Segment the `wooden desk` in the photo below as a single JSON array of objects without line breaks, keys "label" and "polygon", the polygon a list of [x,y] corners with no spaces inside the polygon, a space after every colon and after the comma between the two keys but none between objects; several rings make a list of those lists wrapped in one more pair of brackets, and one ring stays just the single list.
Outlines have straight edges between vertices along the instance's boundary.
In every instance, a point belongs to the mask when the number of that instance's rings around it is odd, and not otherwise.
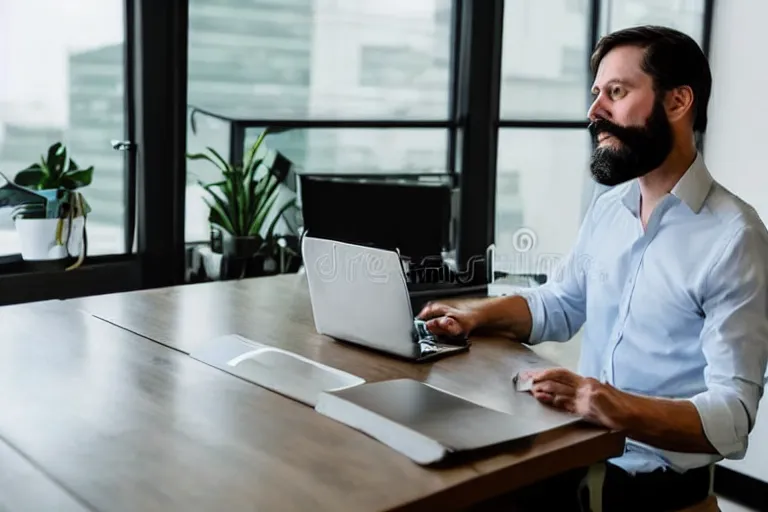
[{"label": "wooden desk", "polygon": [[462,507],[491,493],[494,488],[474,485],[480,475],[470,466],[438,471],[421,468],[379,443],[321,415],[304,406],[229,375],[151,341],[70,308],[55,304],[0,308],[0,436],[7,444],[0,445],[0,504],[8,503],[27,510],[96,510],[123,511],[220,510],[359,511],[422,507],[446,510]]},{"label": "wooden desk", "polygon": [[89,510],[82,505],[62,487],[54,481],[21,454],[4,442],[0,441],[0,510],[7,511],[26,510],[52,510],[64,512],[85,512]]},{"label": "wooden desk", "polygon": [[[303,276],[289,275],[275,277],[211,283],[103,296],[68,301],[71,305],[171,348],[187,353],[214,337],[232,333],[288,350],[360,376],[370,381],[404,377],[419,379],[493,408],[527,417],[554,417],[561,414],[540,404],[528,394],[516,393],[511,388],[509,377],[522,368],[549,365],[528,348],[499,339],[475,339],[470,352],[427,364],[405,362],[364,349],[336,342],[315,332],[306,282]],[[484,478],[476,478],[470,488],[475,492],[488,496],[510,491],[576,467],[585,466],[623,452],[624,435],[583,424],[577,424],[560,428],[537,436],[531,443],[471,465]]]}]

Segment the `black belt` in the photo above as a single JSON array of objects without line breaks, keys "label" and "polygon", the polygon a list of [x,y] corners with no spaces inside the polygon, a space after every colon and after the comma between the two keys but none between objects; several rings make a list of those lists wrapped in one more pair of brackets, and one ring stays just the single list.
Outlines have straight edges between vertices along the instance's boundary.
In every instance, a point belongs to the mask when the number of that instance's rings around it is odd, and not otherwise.
[{"label": "black belt", "polygon": [[649,473],[639,473],[632,475],[610,463],[606,463],[605,480],[603,486],[603,512],[618,512],[651,511],[655,512],[676,511],[704,501],[709,496],[711,471],[708,466],[692,469],[680,474],[670,469],[665,470],[659,469]]}]

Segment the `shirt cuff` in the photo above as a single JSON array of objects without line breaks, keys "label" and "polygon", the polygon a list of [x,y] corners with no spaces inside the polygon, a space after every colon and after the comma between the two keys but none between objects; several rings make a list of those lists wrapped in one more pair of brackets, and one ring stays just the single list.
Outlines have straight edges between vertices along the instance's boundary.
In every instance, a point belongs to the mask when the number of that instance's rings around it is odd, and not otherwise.
[{"label": "shirt cuff", "polygon": [[542,297],[534,290],[528,290],[520,294],[527,302],[532,318],[532,326],[530,335],[526,343],[532,345],[541,342],[544,330],[546,315]]},{"label": "shirt cuff", "polygon": [[700,417],[705,435],[720,455],[726,458],[742,458],[746,449],[749,430],[747,414],[740,400],[729,393],[723,393],[716,391],[710,390],[694,396],[690,400],[696,408]]}]

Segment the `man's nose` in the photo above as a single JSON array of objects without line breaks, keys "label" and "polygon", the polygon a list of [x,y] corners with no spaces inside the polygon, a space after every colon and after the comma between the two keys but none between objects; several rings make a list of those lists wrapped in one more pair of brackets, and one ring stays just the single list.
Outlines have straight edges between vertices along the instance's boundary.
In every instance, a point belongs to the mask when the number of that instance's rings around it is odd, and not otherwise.
[{"label": "man's nose", "polygon": [[601,96],[597,96],[591,105],[588,111],[588,118],[590,122],[594,122],[600,119],[610,119],[611,117],[609,110],[604,107]]}]

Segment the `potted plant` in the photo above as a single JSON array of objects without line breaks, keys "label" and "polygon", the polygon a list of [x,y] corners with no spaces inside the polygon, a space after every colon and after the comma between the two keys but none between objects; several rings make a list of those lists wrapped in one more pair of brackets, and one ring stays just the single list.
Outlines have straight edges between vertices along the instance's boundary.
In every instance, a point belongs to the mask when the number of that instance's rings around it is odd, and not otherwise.
[{"label": "potted plant", "polygon": [[11,183],[7,179],[0,195],[0,204],[14,207],[11,214],[20,238],[23,260],[63,260],[77,256],[77,261],[69,269],[80,265],[86,254],[86,236],[85,232],[86,218],[91,208],[78,190],[91,184],[94,167],[82,169],[70,158],[65,144],[58,142],[48,148],[47,155],[42,155],[40,161],[17,173]]},{"label": "potted plant", "polygon": [[207,160],[221,172],[221,180],[211,183],[198,182],[206,193],[204,200],[209,208],[209,223],[222,234],[221,244],[223,259],[222,277],[252,277],[274,272],[274,254],[280,238],[273,233],[278,221],[288,209],[295,207],[295,199],[290,199],[277,208],[282,178],[264,164],[264,159],[256,157],[268,130],[264,130],[248,151],[244,163],[229,163],[213,148],[207,147],[207,153],[188,154],[189,160]]}]

